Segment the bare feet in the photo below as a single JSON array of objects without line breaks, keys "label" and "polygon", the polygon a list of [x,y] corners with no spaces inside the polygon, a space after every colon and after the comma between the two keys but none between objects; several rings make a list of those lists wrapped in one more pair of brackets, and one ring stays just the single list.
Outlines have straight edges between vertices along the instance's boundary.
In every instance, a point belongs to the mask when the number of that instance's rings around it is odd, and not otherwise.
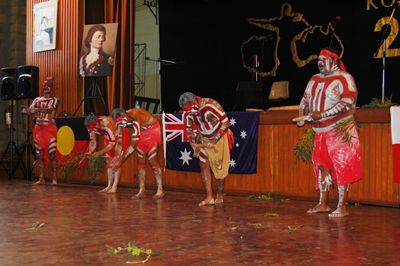
[{"label": "bare feet", "polygon": [[52,185],[57,185],[57,180],[53,179],[52,181]]},{"label": "bare feet", "polygon": [[215,200],[212,198],[207,198],[205,199],[198,204],[199,207],[209,205],[213,205],[215,204]]},{"label": "bare feet", "polygon": [[107,187],[103,189],[98,192],[104,193],[109,191],[110,189],[110,187]]},{"label": "bare feet", "polygon": [[331,218],[339,218],[344,217],[350,214],[349,213],[345,208],[337,208],[337,209],[328,215]]},{"label": "bare feet", "polygon": [[42,178],[41,178],[36,182],[33,184],[36,185],[45,184],[45,180]]},{"label": "bare feet", "polygon": [[134,196],[139,199],[146,197],[145,196],[145,192],[144,191],[140,191]]},{"label": "bare feet", "polygon": [[318,204],[317,205],[307,211],[308,214],[321,213],[329,212],[330,211],[330,207],[326,205]]},{"label": "bare feet", "polygon": [[161,192],[157,192],[153,197],[153,199],[160,199],[164,197],[164,193],[162,190]]},{"label": "bare feet", "polygon": [[220,204],[224,202],[223,195],[224,194],[218,194],[218,192],[215,200],[215,204]]}]

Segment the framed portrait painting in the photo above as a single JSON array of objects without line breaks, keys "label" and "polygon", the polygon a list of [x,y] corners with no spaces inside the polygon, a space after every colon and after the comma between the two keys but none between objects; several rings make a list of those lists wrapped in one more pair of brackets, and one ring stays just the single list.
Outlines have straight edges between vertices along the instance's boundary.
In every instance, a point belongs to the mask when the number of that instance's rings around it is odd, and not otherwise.
[{"label": "framed portrait painting", "polygon": [[109,76],[112,74],[115,48],[118,30],[118,23],[108,23],[106,24],[98,24],[84,25],[84,29],[79,64],[79,75],[82,77],[100,77]]},{"label": "framed portrait painting", "polygon": [[51,50],[56,48],[56,41],[57,19],[57,8],[58,0],[50,0],[50,1],[39,3],[34,5],[34,35],[33,42],[34,52],[38,52],[42,51]]}]

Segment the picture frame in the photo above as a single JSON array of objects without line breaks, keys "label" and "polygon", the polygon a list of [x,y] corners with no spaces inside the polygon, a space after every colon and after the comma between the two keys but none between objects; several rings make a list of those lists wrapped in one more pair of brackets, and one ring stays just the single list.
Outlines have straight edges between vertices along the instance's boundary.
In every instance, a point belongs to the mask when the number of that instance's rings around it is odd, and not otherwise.
[{"label": "picture frame", "polygon": [[112,76],[114,57],[118,32],[118,23],[106,23],[104,24],[94,24],[84,25],[83,37],[82,42],[78,68],[80,77],[97,77]]},{"label": "picture frame", "polygon": [[39,3],[34,5],[34,19],[33,46],[34,52],[39,52],[48,50],[52,50],[56,49],[57,23],[57,14],[58,0],[50,0],[50,1]]}]

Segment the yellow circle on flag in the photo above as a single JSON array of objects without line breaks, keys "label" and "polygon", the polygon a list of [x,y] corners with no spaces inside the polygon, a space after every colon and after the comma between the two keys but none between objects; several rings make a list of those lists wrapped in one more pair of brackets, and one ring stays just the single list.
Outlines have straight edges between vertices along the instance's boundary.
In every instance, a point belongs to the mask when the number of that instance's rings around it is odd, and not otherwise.
[{"label": "yellow circle on flag", "polygon": [[57,149],[61,155],[65,156],[70,154],[72,151],[74,147],[75,141],[75,137],[72,129],[68,126],[62,126],[57,132]]}]

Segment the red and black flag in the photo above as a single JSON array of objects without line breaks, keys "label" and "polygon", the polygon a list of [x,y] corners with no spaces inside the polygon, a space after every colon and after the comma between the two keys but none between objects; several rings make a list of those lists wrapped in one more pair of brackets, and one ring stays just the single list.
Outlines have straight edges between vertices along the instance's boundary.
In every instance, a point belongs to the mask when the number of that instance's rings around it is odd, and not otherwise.
[{"label": "red and black flag", "polygon": [[68,162],[72,158],[80,153],[83,153],[87,151],[90,139],[90,137],[86,127],[84,123],[84,117],[67,117],[63,118],[56,118],[57,132],[57,162],[60,164],[64,164]]}]

